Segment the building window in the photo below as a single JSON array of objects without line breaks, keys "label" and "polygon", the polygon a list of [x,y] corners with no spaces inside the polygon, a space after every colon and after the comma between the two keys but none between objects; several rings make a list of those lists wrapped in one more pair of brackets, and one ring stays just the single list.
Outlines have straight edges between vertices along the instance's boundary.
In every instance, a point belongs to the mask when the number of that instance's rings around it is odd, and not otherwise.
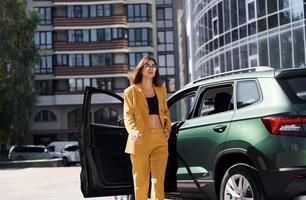
[{"label": "building window", "polygon": [[107,90],[111,90],[113,89],[112,78],[97,78],[92,79],[92,85],[93,87],[97,87],[101,89]]},{"label": "building window", "polygon": [[91,56],[92,66],[109,66],[113,65],[113,57],[111,53],[107,53],[103,54],[92,54]]},{"label": "building window", "polygon": [[91,79],[91,85],[92,87],[96,87],[105,90],[122,90],[128,87],[128,82],[127,78],[123,77],[119,77],[115,78],[95,78]]},{"label": "building window", "polygon": [[148,46],[152,45],[152,30],[148,28],[135,28],[133,29],[129,29],[129,46]]},{"label": "building window", "polygon": [[97,5],[96,8],[97,12],[96,10],[97,16],[111,16],[111,5],[110,5],[104,4],[106,5]]},{"label": "building window", "polygon": [[249,54],[248,58],[249,64],[248,62],[249,67],[254,67],[258,66],[258,58],[257,43],[255,42],[251,42],[253,43],[249,43],[249,48],[248,50]]},{"label": "building window", "polygon": [[118,111],[115,110],[110,108],[102,108],[95,112],[94,113],[94,121],[95,123],[106,124],[111,124],[115,125],[118,119]]},{"label": "building window", "polygon": [[111,41],[112,37],[111,35],[112,33],[110,28],[105,28],[107,29],[98,29],[97,32],[97,40],[100,41]]},{"label": "building window", "polygon": [[276,2],[279,0],[267,0],[267,8],[268,14],[273,13],[277,11],[277,7],[278,3]]},{"label": "building window", "polygon": [[119,39],[126,39],[127,37],[127,29],[123,28],[104,28],[106,29],[101,29],[91,30],[91,41],[109,41]]},{"label": "building window", "polygon": [[77,78],[75,79],[69,79],[69,91],[73,92],[77,92],[84,91],[84,90],[86,86],[90,86],[90,79],[86,78],[85,79],[81,78]]},{"label": "building window", "polygon": [[111,16],[112,14],[112,6],[108,4],[101,4],[99,5],[88,5],[90,6],[84,5],[80,6],[82,5],[67,6],[67,11],[69,19],[70,18],[79,18],[84,17],[82,18],[93,17],[98,17]]},{"label": "building window", "polygon": [[175,67],[174,60],[174,55],[172,54],[168,54],[164,55],[158,55],[159,74],[160,73],[162,75],[173,75],[175,74],[174,65]]},{"label": "building window", "polygon": [[224,8],[223,6],[224,12],[224,27],[225,31],[228,31],[230,28],[231,23],[230,20],[231,19],[230,16],[230,1],[228,0],[224,0]]},{"label": "building window", "polygon": [[69,90],[69,84],[68,79],[58,79],[60,80],[55,80],[55,91],[58,92],[68,92]]},{"label": "building window", "polygon": [[52,23],[51,8],[49,7],[40,7],[42,8],[38,8],[38,10],[40,18],[40,23],[38,24],[43,25],[51,25]]},{"label": "building window", "polygon": [[53,56],[42,56],[39,63],[35,66],[35,73],[38,74],[44,74],[51,73],[53,72],[52,57]]},{"label": "building window", "polygon": [[144,52],[139,52],[135,53],[129,53],[129,70],[133,70],[141,59],[146,56],[148,55],[152,55],[152,53]]},{"label": "building window", "polygon": [[246,22],[246,9],[245,2],[246,4],[245,0],[238,0],[238,4],[239,16],[239,25],[245,24]]},{"label": "building window", "polygon": [[171,0],[156,0],[156,4],[159,5],[168,5],[173,4],[173,1]]},{"label": "building window", "polygon": [[157,27],[160,28],[172,28],[173,26],[173,8],[171,7],[167,7],[163,8],[157,8],[156,16],[157,20]]},{"label": "building window", "polygon": [[59,66],[68,66],[68,55],[66,54],[59,54],[57,55],[56,56],[56,65]]},{"label": "building window", "polygon": [[69,54],[69,66],[72,67],[77,67],[90,66],[89,54]]},{"label": "building window", "polygon": [[151,5],[147,4],[129,4],[131,5],[127,5],[128,19],[129,22],[144,22],[151,21]]},{"label": "building window", "polygon": [[89,30],[69,30],[68,33],[68,41],[71,42],[89,42]]},{"label": "building window", "polygon": [[256,1],[254,0],[247,0],[246,4],[247,8],[246,6],[247,10],[246,8],[247,14],[247,19],[248,21],[252,21],[256,19],[257,18],[256,5]]},{"label": "building window", "polygon": [[52,49],[52,32],[35,32],[34,37],[34,42],[37,48],[44,49]]},{"label": "building window", "polygon": [[120,78],[119,76],[118,78],[114,78],[113,81],[113,85],[114,89],[126,89],[124,88],[128,87],[128,82],[127,78],[123,77]]},{"label": "building window", "polygon": [[216,18],[213,18],[213,35],[216,36],[218,35],[218,17],[214,17]]},{"label": "building window", "polygon": [[[73,5],[75,6],[68,5],[67,8],[68,17],[71,18],[78,18],[82,17],[82,6],[80,5]],[[84,10],[86,10],[85,7]],[[84,13],[85,15],[85,12]]]},{"label": "building window", "polygon": [[56,117],[53,112],[47,111],[48,110],[44,110],[39,112],[35,115],[34,120],[36,122],[53,122],[57,120]]},{"label": "building window", "polygon": [[80,124],[81,126],[82,118],[82,108],[78,108],[68,113],[68,128],[73,129],[79,128]]},{"label": "building window", "polygon": [[35,81],[36,88],[38,91],[40,95],[52,95],[54,94],[53,85],[53,81],[51,80],[38,80],[40,81]]},{"label": "building window", "polygon": [[173,31],[158,31],[158,51],[173,51],[174,49],[174,48]]}]

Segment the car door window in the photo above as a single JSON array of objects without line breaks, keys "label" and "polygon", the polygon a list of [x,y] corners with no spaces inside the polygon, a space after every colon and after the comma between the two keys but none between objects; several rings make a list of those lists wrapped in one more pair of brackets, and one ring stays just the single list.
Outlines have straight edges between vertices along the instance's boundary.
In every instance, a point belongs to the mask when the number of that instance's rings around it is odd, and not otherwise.
[{"label": "car door window", "polygon": [[192,107],[194,102],[196,92],[194,91],[191,92],[184,95],[183,95],[179,98],[171,105],[169,109],[171,117],[170,115],[170,117],[172,122],[178,121],[182,121],[186,120],[191,112]]},{"label": "car door window", "polygon": [[238,81],[237,84],[237,107],[238,109],[241,108],[254,104],[260,101],[261,98],[257,83],[255,80],[248,80],[246,81]]},{"label": "car door window", "polygon": [[203,88],[200,99],[200,103],[198,109],[197,116],[204,116],[208,115],[215,114],[231,110],[234,108],[232,100],[233,90],[233,86],[231,85],[225,85],[227,86],[223,86],[208,88]]},{"label": "car door window", "polygon": [[[104,94],[99,93],[95,93],[92,97],[91,102],[91,110],[90,115],[91,121],[97,124],[112,125],[121,125],[121,127],[123,123],[119,123],[119,122],[123,122],[123,107],[122,105],[116,98],[108,96]],[[105,100],[109,102],[113,102],[112,104],[108,103],[103,103],[100,101]]]}]

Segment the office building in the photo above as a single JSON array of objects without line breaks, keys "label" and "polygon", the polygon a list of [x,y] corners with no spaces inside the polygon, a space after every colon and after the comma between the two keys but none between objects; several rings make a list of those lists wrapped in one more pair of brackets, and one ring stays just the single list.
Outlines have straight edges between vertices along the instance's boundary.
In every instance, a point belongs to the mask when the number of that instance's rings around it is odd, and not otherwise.
[{"label": "office building", "polygon": [[[177,2],[172,0],[111,0],[107,1],[99,0],[27,0],[27,9],[36,9],[40,16],[40,22],[34,37],[35,44],[42,55],[41,61],[35,68],[35,82],[39,92],[38,102],[33,116],[32,129],[32,134],[26,136],[25,143],[44,144],[57,140],[76,140],[76,131],[81,124],[83,95],[85,86],[93,86],[103,89],[109,90],[122,95],[124,89],[129,86],[128,74],[142,57],[146,55],[152,55],[158,59],[160,73],[166,82],[169,94],[181,86],[179,71],[179,65],[183,65],[178,53],[179,46],[177,32]],[[105,96],[97,99],[93,102],[91,118],[93,122],[109,124],[113,124],[122,117],[122,105],[113,99]]]},{"label": "office building", "polygon": [[188,36],[190,43],[189,63],[192,65],[192,78],[194,79],[224,72],[257,66],[267,66],[275,68],[298,68],[305,67],[305,6],[303,0],[197,0],[193,1],[189,0],[187,5],[188,9],[188,16],[187,14],[189,32]]}]

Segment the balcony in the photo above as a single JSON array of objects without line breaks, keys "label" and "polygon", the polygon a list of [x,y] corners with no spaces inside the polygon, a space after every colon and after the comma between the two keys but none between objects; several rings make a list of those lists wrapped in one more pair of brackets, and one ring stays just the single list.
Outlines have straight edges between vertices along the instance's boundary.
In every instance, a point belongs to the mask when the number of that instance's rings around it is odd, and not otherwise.
[{"label": "balcony", "polygon": [[116,49],[123,49],[128,48],[128,40],[112,40],[114,41],[98,42],[79,42],[81,43],[73,42],[64,42],[60,41],[54,42],[54,50],[57,51],[76,51],[93,50],[97,50]]},{"label": "balcony", "polygon": [[128,65],[114,65],[112,66],[105,66],[85,67],[62,67],[58,66],[54,67],[54,75],[57,76],[77,75],[88,75],[107,74],[128,73]]},{"label": "balcony", "polygon": [[109,17],[105,17],[85,18],[74,18],[60,17],[56,17],[53,19],[53,23],[55,28],[65,27],[80,26],[89,26],[108,25],[127,25],[127,16],[111,16]]}]

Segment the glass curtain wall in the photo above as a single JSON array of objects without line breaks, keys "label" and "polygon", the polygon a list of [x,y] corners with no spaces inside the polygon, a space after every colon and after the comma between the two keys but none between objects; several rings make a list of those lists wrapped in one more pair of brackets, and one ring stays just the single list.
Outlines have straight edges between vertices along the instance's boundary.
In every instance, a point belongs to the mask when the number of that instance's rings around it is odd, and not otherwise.
[{"label": "glass curtain wall", "polygon": [[209,0],[198,0],[191,4],[192,8],[192,24],[193,36],[196,40],[193,55],[193,68],[194,78],[196,78],[239,69],[257,66],[269,66],[275,68],[300,68],[305,67],[305,23],[304,4],[303,0]]}]

